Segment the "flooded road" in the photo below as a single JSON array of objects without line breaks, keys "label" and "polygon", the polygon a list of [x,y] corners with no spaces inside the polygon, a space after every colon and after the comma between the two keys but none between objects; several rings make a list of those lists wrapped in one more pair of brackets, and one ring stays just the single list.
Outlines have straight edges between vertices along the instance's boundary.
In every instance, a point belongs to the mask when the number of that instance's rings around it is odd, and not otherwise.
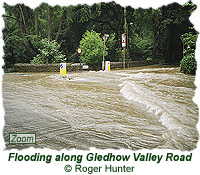
[{"label": "flooded road", "polygon": [[194,81],[195,77],[193,76],[180,73],[178,67],[169,67],[147,66],[149,67],[132,68],[125,70],[116,70],[109,72],[70,72],[67,79],[61,77],[56,73],[11,73],[3,75],[3,100],[5,112],[5,117],[4,136],[6,144],[6,149],[17,148],[25,148],[33,145],[8,145],[8,133],[36,133],[37,140],[37,144],[32,146],[37,148],[66,149],[76,148],[77,149],[88,149],[92,147],[102,149],[111,148],[116,149],[123,148],[135,150],[142,149],[165,148],[183,150],[191,150],[195,148],[198,140],[198,133],[196,127],[198,120],[198,109],[196,104],[192,101],[195,91]]}]

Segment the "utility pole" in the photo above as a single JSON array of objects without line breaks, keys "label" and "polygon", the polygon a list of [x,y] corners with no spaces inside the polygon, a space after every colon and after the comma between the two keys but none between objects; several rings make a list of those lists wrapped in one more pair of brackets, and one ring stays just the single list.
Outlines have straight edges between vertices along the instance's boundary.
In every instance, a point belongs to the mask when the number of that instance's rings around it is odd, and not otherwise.
[{"label": "utility pole", "polygon": [[34,18],[35,16],[35,30],[36,38],[36,42],[38,42],[39,31],[38,28],[38,10],[36,7],[34,12],[35,12]]},{"label": "utility pole", "polygon": [[127,25],[126,33],[127,31],[126,35],[127,37],[126,41],[127,39],[127,46],[126,44],[127,50],[127,68],[129,68],[129,54],[128,41],[129,37],[128,39],[129,35],[128,34],[128,30],[129,22]]},{"label": "utility pole", "polygon": [[104,41],[103,54],[102,69],[103,71],[105,67],[105,44],[106,40],[105,42],[106,38],[105,40],[105,34],[103,38]]},{"label": "utility pole", "polygon": [[49,4],[47,8],[48,18],[48,39],[50,42],[51,38],[51,12]]},{"label": "utility pole", "polygon": [[124,34],[122,34],[122,40],[123,54],[123,68],[125,68],[125,56],[126,42],[126,35]]},{"label": "utility pole", "polygon": [[[127,32],[126,29],[127,24],[126,19],[126,7],[124,7],[124,30],[125,38],[127,36],[126,33]],[[124,51],[123,64],[123,68],[125,68],[126,56],[126,46],[125,44]]]},{"label": "utility pole", "polygon": [[[47,8],[48,22],[48,40],[50,43],[51,37],[51,12],[49,4]],[[48,58],[46,58],[46,64],[48,64]]]},{"label": "utility pole", "polygon": [[124,51],[123,60],[123,67],[125,70],[125,52],[126,48],[124,46],[123,51],[124,49],[123,53]]},{"label": "utility pole", "polygon": [[183,59],[184,57],[184,35],[181,35],[180,38],[182,42],[183,46]]},{"label": "utility pole", "polygon": [[103,53],[102,68],[102,70],[105,70],[105,54],[106,40],[108,39],[109,35],[108,34],[104,34],[103,38],[104,42]]}]

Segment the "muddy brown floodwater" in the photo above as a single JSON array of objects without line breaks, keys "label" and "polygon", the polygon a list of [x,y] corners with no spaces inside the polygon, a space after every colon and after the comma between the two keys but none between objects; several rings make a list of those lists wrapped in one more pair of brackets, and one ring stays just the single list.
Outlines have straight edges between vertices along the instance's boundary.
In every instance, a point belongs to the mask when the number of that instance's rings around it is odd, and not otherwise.
[{"label": "muddy brown floodwater", "polygon": [[[11,73],[3,75],[3,101],[5,112],[5,117],[4,136],[6,145],[6,149],[17,148],[21,149],[33,146],[37,148],[49,148],[58,150],[75,148],[84,150],[93,147],[103,149],[110,148],[115,149],[124,148],[134,150],[142,149],[165,148],[183,150],[191,150],[195,148],[199,137],[196,125],[198,121],[198,110],[197,106],[192,99],[195,93],[194,76],[181,74],[178,67],[169,67],[150,66],[121,70],[116,70],[109,72],[71,72],[67,75],[70,80],[61,77],[56,73]],[[9,134],[14,132],[19,133],[36,133],[37,141],[37,145],[8,145],[8,138]]]}]

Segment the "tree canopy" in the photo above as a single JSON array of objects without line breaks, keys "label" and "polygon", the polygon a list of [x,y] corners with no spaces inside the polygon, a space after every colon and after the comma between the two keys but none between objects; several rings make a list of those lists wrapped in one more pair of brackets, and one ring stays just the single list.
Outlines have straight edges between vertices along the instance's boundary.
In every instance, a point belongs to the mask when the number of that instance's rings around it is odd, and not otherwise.
[{"label": "tree canopy", "polygon": [[[4,60],[6,66],[12,65],[16,63],[29,63],[35,58],[44,54],[44,44],[47,43],[54,44],[56,49],[55,53],[60,53],[60,60],[65,60],[68,62],[80,62],[76,51],[80,44],[81,39],[86,35],[83,34],[87,31],[93,31],[100,34],[98,35],[101,40],[105,33],[110,35],[106,43],[108,55],[107,54],[106,60],[115,61],[121,61],[122,57],[121,36],[124,32],[126,34],[128,42],[126,49],[127,57],[131,60],[137,60],[151,58],[160,62],[175,63],[179,62],[183,57],[183,43],[180,37],[185,33],[189,33],[189,27],[193,27],[189,20],[189,18],[196,5],[187,2],[184,6],[175,3],[155,9],[150,8],[148,9],[134,9],[129,6],[125,8],[114,2],[108,3],[97,3],[91,6],[85,4],[81,5],[64,7],[58,6],[59,5],[52,7],[45,3],[42,4],[34,10],[22,4],[16,4],[14,7],[4,3],[5,13],[3,16],[5,24],[5,28],[3,30],[3,38],[5,43],[4,48]],[[56,62],[56,57],[48,58],[51,63]],[[195,30],[192,31],[197,34]]]}]

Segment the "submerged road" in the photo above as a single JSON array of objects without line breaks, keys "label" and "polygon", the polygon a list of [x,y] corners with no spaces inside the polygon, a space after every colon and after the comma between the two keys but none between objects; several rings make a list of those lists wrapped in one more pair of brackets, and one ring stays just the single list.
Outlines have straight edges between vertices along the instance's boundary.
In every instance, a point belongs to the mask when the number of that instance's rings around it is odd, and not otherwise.
[{"label": "submerged road", "polygon": [[[194,76],[181,74],[178,67],[169,67],[147,66],[149,67],[132,68],[124,70],[116,70],[109,72],[71,72],[67,75],[70,80],[61,77],[56,73],[11,73],[3,75],[3,100],[5,112],[5,117],[4,136],[6,144],[6,149],[17,148],[22,149],[31,146],[38,148],[49,148],[58,150],[63,149],[69,149],[73,148],[86,150],[92,147],[103,149],[110,148],[116,149],[125,148],[135,150],[142,149],[165,148],[183,150],[191,150],[195,148],[198,140],[198,133],[196,127],[198,120],[198,110],[197,106],[192,100],[195,93]],[[8,138],[9,134],[14,132],[23,133],[36,133],[37,141],[37,145],[8,145]]]}]

